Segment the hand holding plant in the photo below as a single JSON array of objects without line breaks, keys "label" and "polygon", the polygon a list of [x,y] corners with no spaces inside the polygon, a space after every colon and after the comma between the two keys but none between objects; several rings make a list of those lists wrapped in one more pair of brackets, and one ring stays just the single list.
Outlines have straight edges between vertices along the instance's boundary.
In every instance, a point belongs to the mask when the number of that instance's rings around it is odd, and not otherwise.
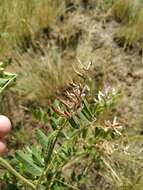
[{"label": "hand holding plant", "polygon": [[[7,60],[9,61],[1,62],[0,63],[0,92],[3,96],[3,91],[10,87],[13,82],[14,82],[16,78],[16,74],[13,74],[5,71],[5,67],[11,63],[11,60]],[[5,138],[9,133],[11,129],[11,123],[9,119],[5,116],[4,115],[0,115],[0,156],[6,153],[7,149]]]}]

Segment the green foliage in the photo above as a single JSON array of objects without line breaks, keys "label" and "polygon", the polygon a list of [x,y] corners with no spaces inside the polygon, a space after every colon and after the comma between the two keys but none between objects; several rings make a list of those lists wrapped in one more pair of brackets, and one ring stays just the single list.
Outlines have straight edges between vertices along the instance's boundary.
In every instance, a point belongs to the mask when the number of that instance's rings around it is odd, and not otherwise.
[{"label": "green foliage", "polygon": [[6,71],[6,67],[10,65],[11,63],[11,59],[7,60],[3,61],[5,62],[0,62],[0,112],[3,112],[3,108],[7,107],[6,106],[4,103],[4,98],[5,100],[7,90],[14,85],[15,85],[16,77],[17,79],[17,74]]},{"label": "green foliage", "polygon": [[[122,136],[121,132],[122,128],[117,122],[115,117],[113,123],[106,121],[103,124],[100,120],[103,114],[113,107],[118,98],[118,93],[114,90],[105,89],[105,92],[100,92],[92,98],[90,94],[84,89],[86,88],[73,83],[69,85],[69,91],[65,92],[65,96],[57,99],[53,104],[53,106],[45,111],[41,109],[35,114],[33,109],[32,111],[33,115],[41,121],[43,121],[43,115],[47,115],[47,121],[51,127],[46,131],[39,129],[36,132],[37,143],[33,145],[30,145],[23,150],[17,151],[10,159],[11,165],[15,168],[17,173],[13,173],[10,169],[9,171],[17,177],[16,187],[19,189],[22,185],[25,190],[27,185],[33,189],[58,189],[79,189],[85,186],[88,190],[92,186],[97,186],[96,179],[99,178],[103,179],[104,177],[99,173],[104,171],[104,167],[110,170],[112,180],[120,181],[119,177],[106,160],[106,154],[113,154],[108,152],[108,149],[111,149],[110,144],[111,143],[113,147],[115,141]],[[104,147],[104,143],[107,143],[107,147]],[[115,152],[114,147],[111,152]],[[23,178],[29,181],[28,182],[23,180]],[[2,179],[5,180],[5,175]],[[1,160],[3,164],[3,160]]]},{"label": "green foliage", "polygon": [[16,76],[18,75],[8,72],[5,71],[5,67],[10,64],[11,61],[9,59],[8,61],[2,62],[0,62],[0,93],[4,91],[5,89],[10,87],[16,79]]}]

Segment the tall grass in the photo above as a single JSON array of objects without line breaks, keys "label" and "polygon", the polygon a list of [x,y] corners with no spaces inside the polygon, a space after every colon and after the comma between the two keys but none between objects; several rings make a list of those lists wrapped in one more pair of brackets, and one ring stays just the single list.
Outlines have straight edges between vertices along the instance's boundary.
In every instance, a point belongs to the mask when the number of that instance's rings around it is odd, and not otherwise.
[{"label": "tall grass", "polygon": [[40,101],[40,103],[46,102],[50,99],[48,98],[53,98],[58,90],[63,89],[66,83],[72,80],[75,74],[73,71],[73,67],[72,66],[70,61],[70,63],[63,60],[60,52],[55,45],[51,45],[48,47],[43,48],[44,53],[45,55],[43,56],[36,54],[33,52],[28,52],[22,55],[17,53],[15,57],[19,60],[13,65],[14,70],[18,73],[19,77],[16,88],[21,91],[28,95],[30,99]]},{"label": "tall grass", "polygon": [[122,27],[119,30],[116,35],[119,40],[123,40],[127,45],[131,45],[139,40],[141,40],[143,36],[143,1],[137,0],[118,0],[113,6],[113,12],[116,19],[122,23]]},{"label": "tall grass", "polygon": [[16,0],[6,1],[8,0],[2,0],[4,1],[0,1],[0,49],[0,53],[9,51],[7,50],[16,46],[14,45],[17,44],[24,43],[26,38],[27,40],[36,38],[36,36],[39,30],[48,26],[55,22],[59,15],[63,13],[65,9],[64,5],[64,1],[56,0],[26,0],[22,1]]}]

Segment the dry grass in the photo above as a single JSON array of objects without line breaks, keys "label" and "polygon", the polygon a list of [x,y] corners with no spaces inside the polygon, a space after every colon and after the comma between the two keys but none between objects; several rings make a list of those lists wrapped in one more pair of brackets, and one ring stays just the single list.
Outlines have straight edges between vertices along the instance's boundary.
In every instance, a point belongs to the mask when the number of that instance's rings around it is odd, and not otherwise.
[{"label": "dry grass", "polygon": [[[19,74],[19,79],[17,85],[18,90],[24,90],[24,92],[32,94],[32,96],[38,96],[38,99],[48,97],[52,95],[56,91],[56,87],[60,88],[67,78],[67,81],[70,77],[66,74],[69,67],[64,65],[61,59],[61,55],[53,48],[43,49],[45,56],[37,55],[34,51],[26,49],[27,48],[27,44],[34,44],[35,48],[37,43],[39,34],[43,29],[53,26],[56,22],[59,17],[65,12],[65,1],[55,0],[26,0],[22,1],[16,0],[9,1],[5,0],[0,2],[0,59],[4,59],[6,57],[11,57],[15,59],[15,65],[12,65],[12,70]],[[19,53],[21,49],[25,49],[30,52],[23,54]]]},{"label": "dry grass", "polygon": [[119,40],[123,40],[127,45],[131,45],[136,42],[142,39],[143,35],[143,2],[138,0],[118,0],[113,6],[113,12],[116,19],[122,23],[122,26],[117,33],[116,36]]},{"label": "dry grass", "polygon": [[53,98],[57,91],[60,89],[64,88],[65,84],[70,81],[71,81],[75,74],[73,71],[73,68],[70,62],[63,60],[61,54],[57,48],[55,48],[57,47],[53,45],[42,50],[45,52],[45,55],[43,56],[36,54],[32,51],[22,55],[17,53],[16,57],[18,60],[15,64],[12,69],[13,69],[18,73],[19,77],[16,88],[19,90],[24,92],[24,94],[28,94],[28,97],[33,100],[36,100],[41,103],[43,102],[45,103],[50,99],[48,98]]},{"label": "dry grass", "polygon": [[53,0],[30,0],[32,1],[26,0],[22,1],[16,0],[6,1],[8,0],[4,0],[0,2],[0,42],[1,56],[3,55],[2,53],[6,54],[10,49],[15,47],[18,44],[25,43],[25,39],[29,39],[33,40],[37,37],[36,36],[40,29],[47,27],[57,21],[55,19],[65,11],[64,1],[57,0],[51,1]]}]

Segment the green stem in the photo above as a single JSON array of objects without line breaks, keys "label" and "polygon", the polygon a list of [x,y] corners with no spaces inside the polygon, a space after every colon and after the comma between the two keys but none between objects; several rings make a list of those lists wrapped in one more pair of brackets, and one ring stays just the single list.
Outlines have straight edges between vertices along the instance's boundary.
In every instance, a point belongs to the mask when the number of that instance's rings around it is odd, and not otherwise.
[{"label": "green stem", "polygon": [[63,129],[66,125],[68,121],[69,120],[65,120],[64,124],[60,127],[56,136],[55,139],[51,145],[47,154],[48,155],[48,159],[46,161],[46,166],[43,171],[37,182],[36,188],[38,188],[38,187],[42,180],[44,175],[46,175],[48,173],[50,166],[49,168],[50,165],[51,157],[53,153],[57,140],[59,136],[59,135]]},{"label": "green stem", "polygon": [[0,158],[0,165],[5,168],[14,175],[25,184],[32,188],[32,189],[36,190],[36,186],[28,180],[25,178],[14,169],[8,162],[1,157]]},{"label": "green stem", "polygon": [[66,125],[68,121],[67,119],[64,123],[59,129],[54,141],[52,144],[50,149],[49,150],[48,156],[49,154],[48,158],[46,170],[45,169],[46,173],[47,173],[49,169],[48,165],[50,164],[51,157],[53,153],[56,143],[61,132]]}]

